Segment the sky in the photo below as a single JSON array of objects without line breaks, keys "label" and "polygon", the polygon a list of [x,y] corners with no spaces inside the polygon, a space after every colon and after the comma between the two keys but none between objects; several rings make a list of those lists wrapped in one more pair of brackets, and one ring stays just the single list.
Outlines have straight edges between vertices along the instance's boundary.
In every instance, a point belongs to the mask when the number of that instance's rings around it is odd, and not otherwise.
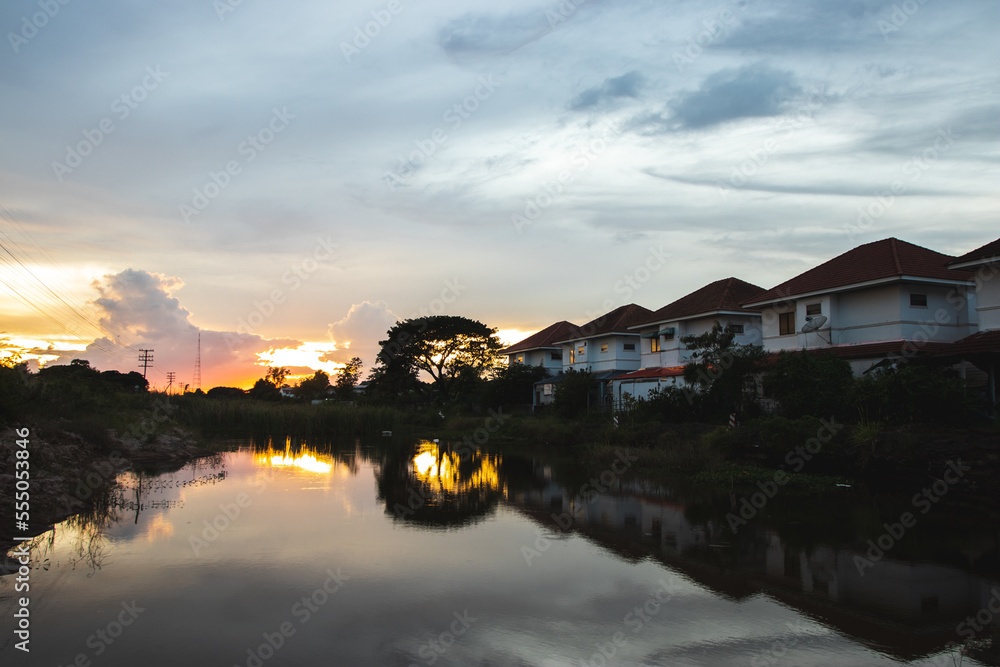
[{"label": "sky", "polygon": [[641,1],[517,0],[495,3],[395,0],[356,2],[221,0],[150,3],[133,0],[10,0],[0,5],[0,346],[52,364],[85,357],[100,369],[133,370],[140,349],[154,349],[151,384],[193,384],[200,333],[202,386],[248,386],[272,364],[306,375],[319,368],[332,372],[355,355],[369,368],[387,329],[397,320],[427,314],[462,315],[498,328],[508,343],[562,319],[580,324],[627,302],[656,309],[714,280],[735,276],[767,289],[857,245],[894,236],[942,252],[959,255],[997,238],[1000,147],[1000,5],[993,0],[819,1],[801,0]]}]

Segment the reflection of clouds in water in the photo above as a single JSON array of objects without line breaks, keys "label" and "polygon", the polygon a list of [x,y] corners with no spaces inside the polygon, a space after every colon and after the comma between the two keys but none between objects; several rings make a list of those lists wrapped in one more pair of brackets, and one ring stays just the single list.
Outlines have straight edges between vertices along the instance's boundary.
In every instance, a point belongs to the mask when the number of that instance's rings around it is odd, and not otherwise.
[{"label": "reflection of clouds in water", "polygon": [[157,514],[148,522],[146,533],[146,538],[148,542],[153,542],[163,539],[168,539],[173,536],[175,529],[173,523],[168,520],[164,514]]}]

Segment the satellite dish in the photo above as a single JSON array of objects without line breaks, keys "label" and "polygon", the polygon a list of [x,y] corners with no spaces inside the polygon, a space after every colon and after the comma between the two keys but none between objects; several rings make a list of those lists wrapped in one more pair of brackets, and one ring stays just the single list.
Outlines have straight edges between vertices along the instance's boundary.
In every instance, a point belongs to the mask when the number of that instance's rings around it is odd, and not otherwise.
[{"label": "satellite dish", "polygon": [[822,315],[814,317],[807,317],[806,322],[801,329],[801,333],[808,333],[817,331],[826,323],[828,318],[825,316]]}]

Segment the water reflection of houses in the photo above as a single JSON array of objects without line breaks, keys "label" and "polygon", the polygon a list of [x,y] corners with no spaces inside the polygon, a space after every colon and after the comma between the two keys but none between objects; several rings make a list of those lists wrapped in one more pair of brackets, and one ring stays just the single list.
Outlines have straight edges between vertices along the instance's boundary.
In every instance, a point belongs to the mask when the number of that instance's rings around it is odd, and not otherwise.
[{"label": "water reflection of houses", "polygon": [[557,533],[575,533],[633,563],[652,558],[729,600],[740,601],[763,594],[873,648],[905,660],[939,652],[964,639],[955,632],[959,623],[986,607],[997,582],[950,564],[906,562],[885,558],[860,574],[854,557],[865,557],[864,552],[847,545],[840,547],[821,546],[805,550],[789,544],[777,532],[756,521],[740,530],[737,539],[725,523],[713,518],[692,518],[691,508],[678,501],[671,489],[634,486],[619,487],[610,492],[588,497],[571,493],[551,479],[546,469],[538,470],[536,487],[509,493],[506,500],[524,514]]}]

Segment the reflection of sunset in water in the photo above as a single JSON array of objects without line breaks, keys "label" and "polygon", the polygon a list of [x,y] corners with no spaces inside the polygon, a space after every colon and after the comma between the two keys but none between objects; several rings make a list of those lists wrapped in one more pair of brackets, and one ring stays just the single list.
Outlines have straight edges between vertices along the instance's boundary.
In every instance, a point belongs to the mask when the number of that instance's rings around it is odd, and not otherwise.
[{"label": "reflection of sunset in water", "polygon": [[[501,457],[480,452],[472,452],[466,448],[459,451],[452,450],[430,441],[421,441],[412,463],[413,473],[416,478],[428,486],[432,492],[462,493],[473,490],[497,490],[505,492],[500,482],[499,469]],[[463,451],[467,461],[462,461]]]},{"label": "reflection of sunset in water", "polygon": [[289,441],[282,452],[271,448],[263,452],[257,452],[254,456],[254,461],[259,467],[294,468],[304,471],[324,475],[328,475],[340,466],[347,472],[346,466],[341,465],[329,454],[319,452],[306,446],[293,448]]}]

